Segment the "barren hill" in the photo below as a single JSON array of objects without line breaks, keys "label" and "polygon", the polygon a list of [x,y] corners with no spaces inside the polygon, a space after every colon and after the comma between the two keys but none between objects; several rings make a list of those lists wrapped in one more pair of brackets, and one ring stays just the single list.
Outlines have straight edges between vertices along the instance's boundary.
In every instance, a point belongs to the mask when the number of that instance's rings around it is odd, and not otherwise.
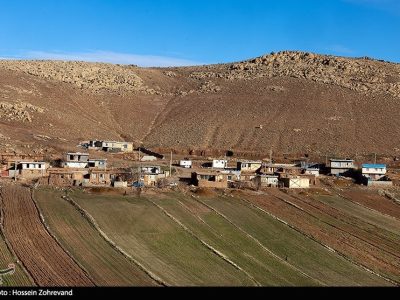
[{"label": "barren hill", "polygon": [[400,65],[366,58],[354,59],[288,51],[263,56],[244,62],[206,66],[177,68],[151,68],[93,63],[49,61],[0,61],[0,151],[11,150],[51,153],[58,150],[73,149],[79,141],[98,138],[131,140],[149,147],[183,149],[211,149],[268,152],[270,148],[282,152],[313,152],[323,154],[347,155],[377,153],[394,155],[400,152]]}]

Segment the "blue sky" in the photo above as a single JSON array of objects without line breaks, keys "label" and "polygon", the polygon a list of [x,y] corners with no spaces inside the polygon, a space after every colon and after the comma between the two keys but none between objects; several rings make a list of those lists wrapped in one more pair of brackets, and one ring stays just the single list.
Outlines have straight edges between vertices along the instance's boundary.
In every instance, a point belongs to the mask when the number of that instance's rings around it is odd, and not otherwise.
[{"label": "blue sky", "polygon": [[289,50],[300,50],[344,56],[368,56],[400,63],[400,0],[395,0],[0,0],[0,58],[42,59],[56,59],[98,61],[117,63],[130,63],[145,66],[187,65],[237,61],[259,56],[272,51]]}]

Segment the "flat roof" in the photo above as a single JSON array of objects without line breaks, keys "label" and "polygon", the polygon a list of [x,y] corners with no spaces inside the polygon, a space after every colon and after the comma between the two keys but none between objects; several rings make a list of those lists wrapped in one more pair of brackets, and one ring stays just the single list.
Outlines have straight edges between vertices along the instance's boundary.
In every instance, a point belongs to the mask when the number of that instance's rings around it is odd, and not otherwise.
[{"label": "flat roof", "polygon": [[67,155],[79,155],[83,156],[81,155],[88,156],[90,155],[87,153],[73,152],[68,152]]},{"label": "flat roof", "polygon": [[118,141],[102,141],[100,142],[107,143],[132,143],[133,145],[133,142]]},{"label": "flat roof", "polygon": [[343,162],[354,162],[354,160],[350,159],[330,159],[331,163],[332,161]]},{"label": "flat roof", "polygon": [[107,161],[107,159],[89,159],[89,162],[94,161]]},{"label": "flat roof", "polygon": [[227,175],[227,174],[222,173],[218,171],[203,171],[199,172],[192,172],[195,173],[197,175]]},{"label": "flat roof", "polygon": [[239,160],[238,163],[250,163],[257,164],[261,164],[264,162],[260,161],[245,160]]},{"label": "flat roof", "polygon": [[362,168],[386,168],[386,164],[364,164],[363,163]]},{"label": "flat roof", "polygon": [[19,163],[23,164],[27,164],[25,163],[32,164],[45,164],[46,162],[31,161],[22,161]]}]

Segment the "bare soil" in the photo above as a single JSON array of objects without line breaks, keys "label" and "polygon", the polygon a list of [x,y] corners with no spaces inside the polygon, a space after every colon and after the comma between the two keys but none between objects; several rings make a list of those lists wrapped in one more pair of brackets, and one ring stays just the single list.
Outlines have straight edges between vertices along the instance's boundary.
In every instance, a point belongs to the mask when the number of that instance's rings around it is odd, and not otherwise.
[{"label": "bare soil", "polygon": [[40,216],[33,200],[29,189],[14,185],[4,186],[0,189],[1,208],[4,214],[3,224],[5,237],[10,243],[17,256],[22,262],[38,286],[94,286],[93,282],[77,263],[72,259],[48,232],[42,222]]}]

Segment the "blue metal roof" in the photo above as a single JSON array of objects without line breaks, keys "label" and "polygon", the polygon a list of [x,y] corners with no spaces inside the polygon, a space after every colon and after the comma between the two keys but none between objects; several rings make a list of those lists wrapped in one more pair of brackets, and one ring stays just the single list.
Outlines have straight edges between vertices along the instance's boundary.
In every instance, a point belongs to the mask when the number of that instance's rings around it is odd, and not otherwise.
[{"label": "blue metal roof", "polygon": [[386,168],[386,164],[364,164],[363,163],[362,168]]}]

